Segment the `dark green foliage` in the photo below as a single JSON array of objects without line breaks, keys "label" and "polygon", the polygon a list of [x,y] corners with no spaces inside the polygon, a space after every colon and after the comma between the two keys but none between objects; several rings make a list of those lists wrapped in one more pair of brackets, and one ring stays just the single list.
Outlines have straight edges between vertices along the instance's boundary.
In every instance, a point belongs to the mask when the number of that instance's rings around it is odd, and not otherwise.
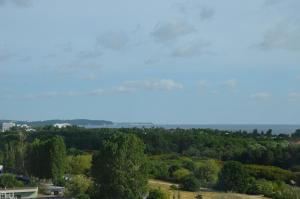
[{"label": "dark green foliage", "polygon": [[295,177],[295,181],[298,187],[299,186],[300,188],[300,172],[296,172],[295,174],[294,172]]},{"label": "dark green foliage", "polygon": [[132,134],[115,134],[105,141],[97,154],[93,156],[92,167],[92,175],[97,185],[98,192],[96,198],[117,199],[142,199],[146,192],[147,183],[146,158],[144,154],[144,149],[145,147],[141,140]]},{"label": "dark green foliage", "polygon": [[75,199],[90,199],[89,195],[87,194],[80,194],[76,196]]},{"label": "dark green foliage", "polygon": [[28,149],[26,165],[27,172],[31,175],[36,177],[45,179],[49,179],[51,178],[50,155],[48,140],[46,141],[42,141],[38,139],[35,139]]},{"label": "dark green foliage", "polygon": [[192,176],[187,176],[189,177],[184,178],[181,185],[183,190],[195,192],[199,190],[200,188],[200,182],[196,177]]},{"label": "dark green foliage", "polygon": [[169,199],[168,194],[163,191],[160,189],[151,189],[149,192],[149,194],[147,198],[148,199]]},{"label": "dark green foliage", "polygon": [[41,141],[37,139],[29,146],[28,154],[27,159],[27,170],[30,175],[41,178],[48,179],[52,178],[55,185],[56,184],[61,184],[63,176],[67,168],[66,161],[66,147],[62,138],[63,137],[55,136],[45,141]]},{"label": "dark green foliage", "polygon": [[245,168],[249,175],[250,175],[256,178],[262,178],[267,180],[276,181],[282,181],[289,182],[294,178],[294,174],[290,171],[286,170],[276,167],[272,166],[254,165],[245,165]]},{"label": "dark green foliage", "polygon": [[50,142],[50,160],[51,172],[51,176],[53,180],[53,183],[58,185],[62,185],[63,180],[63,176],[67,168],[66,161],[66,147],[63,139],[61,138],[63,137],[54,136]]},{"label": "dark green foliage", "polygon": [[22,182],[17,180],[14,175],[10,174],[2,174],[0,177],[0,188],[7,188],[22,187],[24,186]]},{"label": "dark green foliage", "polygon": [[296,139],[300,138],[300,129],[297,129],[291,136],[292,138],[296,138]]},{"label": "dark green foliage", "polygon": [[[284,136],[267,134],[253,133],[249,134],[239,131],[235,132],[223,131],[208,129],[168,129],[156,128],[144,129],[140,128],[108,129],[87,129],[76,127],[63,128],[61,129],[49,127],[38,129],[38,132],[29,135],[29,141],[39,137],[42,140],[57,135],[64,137],[65,142],[68,148],[75,148],[81,150],[97,150],[102,144],[104,140],[111,136],[110,135],[118,132],[127,133],[133,133],[142,139],[146,146],[146,153],[150,155],[172,153],[191,156],[211,158],[225,161],[230,160],[234,160],[249,164],[259,164],[272,165],[284,168],[289,168],[295,165],[300,165],[300,146],[288,144],[289,138]],[[1,147],[1,139],[0,144]]]},{"label": "dark green foliage", "polygon": [[274,199],[299,199],[300,195],[300,188],[298,187],[293,187],[286,184],[282,182],[274,182],[263,180],[259,180],[256,182],[257,190],[256,194],[259,194],[264,195],[268,197],[270,197]]},{"label": "dark green foliage", "polygon": [[196,171],[194,172],[196,177],[200,180],[201,184],[201,186],[211,188],[215,186],[218,180],[218,176],[220,171],[220,165],[214,160],[205,160],[207,161],[202,161],[198,163],[198,166]]},{"label": "dark green foliage", "polygon": [[153,161],[149,161],[148,169],[149,171],[150,177],[164,180],[168,180],[169,178],[169,173],[167,164],[162,161],[152,160]]},{"label": "dark green foliage", "polygon": [[247,190],[249,186],[249,177],[245,169],[241,163],[233,161],[230,161],[225,163],[220,173],[219,177],[218,188],[221,190],[226,191],[230,191],[243,193],[247,192]]},{"label": "dark green foliage", "polygon": [[24,133],[15,133],[14,135],[10,135],[10,138],[8,142],[4,144],[3,161],[4,168],[9,172],[20,173],[24,173],[25,171],[25,160],[27,143],[25,142],[26,138],[26,134]]}]

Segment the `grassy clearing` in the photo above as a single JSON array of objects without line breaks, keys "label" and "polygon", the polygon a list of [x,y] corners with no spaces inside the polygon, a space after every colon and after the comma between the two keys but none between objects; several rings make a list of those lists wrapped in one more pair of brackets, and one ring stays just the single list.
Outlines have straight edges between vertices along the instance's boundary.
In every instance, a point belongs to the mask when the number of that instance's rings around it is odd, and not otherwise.
[{"label": "grassy clearing", "polygon": [[[251,196],[242,194],[230,193],[215,192],[207,190],[203,190],[202,189],[201,194],[203,197],[203,199],[267,199],[267,198],[260,196]],[[173,184],[167,182],[156,180],[150,180],[149,183],[150,187],[155,188],[160,188],[163,190],[168,192],[170,196],[170,199],[174,199],[173,198],[177,199],[178,197],[178,192],[176,191],[171,190],[170,187]],[[180,199],[195,199],[197,193],[193,192],[180,191],[179,193],[180,195]]]}]

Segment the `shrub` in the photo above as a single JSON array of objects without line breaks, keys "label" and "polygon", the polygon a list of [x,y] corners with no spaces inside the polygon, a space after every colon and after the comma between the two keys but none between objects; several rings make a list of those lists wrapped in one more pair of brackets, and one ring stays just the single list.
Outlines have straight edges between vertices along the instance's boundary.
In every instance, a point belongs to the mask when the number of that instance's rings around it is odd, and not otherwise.
[{"label": "shrub", "polygon": [[170,179],[169,178],[168,166],[164,162],[160,161],[157,161],[153,160],[155,161],[150,161],[149,168],[149,173],[151,177],[164,180]]},{"label": "shrub", "polygon": [[0,177],[0,187],[3,188],[9,188],[18,187],[22,187],[25,185],[22,182],[17,180],[14,175],[10,174],[2,174]]},{"label": "shrub", "polygon": [[66,194],[69,196],[76,196],[86,194],[86,193],[91,186],[92,184],[91,180],[86,177],[83,175],[74,175],[66,184]]},{"label": "shrub", "polygon": [[160,189],[151,189],[149,192],[149,194],[147,198],[148,199],[167,199],[169,198],[168,194]]},{"label": "shrub", "polygon": [[211,187],[215,186],[218,180],[218,175],[220,171],[220,168],[218,164],[215,160],[207,160],[203,162],[200,162],[198,165],[197,171],[196,169],[195,175],[200,181],[201,182],[201,186],[207,187]]},{"label": "shrub", "polygon": [[261,194],[274,199],[299,199],[300,193],[300,188],[298,187],[293,187],[282,182],[273,182],[265,180],[259,180],[256,182],[257,186],[257,194]]},{"label": "shrub", "polygon": [[300,172],[296,172],[298,173],[295,173],[295,181],[298,187],[299,185],[300,187]]},{"label": "shrub", "polygon": [[246,165],[245,168],[248,173],[252,176],[259,179],[264,179],[272,181],[283,181],[288,182],[292,179],[294,178],[294,174],[290,171],[286,170],[273,166],[254,165]]},{"label": "shrub", "polygon": [[181,168],[179,169],[174,172],[173,171],[173,175],[174,179],[178,182],[181,182],[184,178],[190,175],[192,173],[188,170],[183,168]]},{"label": "shrub", "polygon": [[249,177],[246,171],[241,163],[233,161],[230,161],[225,163],[221,171],[219,176],[218,189],[226,191],[230,191],[243,193],[247,192],[247,190],[249,186]]},{"label": "shrub", "polygon": [[195,172],[197,170],[197,166],[195,162],[191,160],[185,160],[183,163],[183,167],[189,170],[190,171]]},{"label": "shrub", "polygon": [[89,195],[87,194],[79,194],[74,198],[77,199],[90,199]]},{"label": "shrub", "polygon": [[194,192],[199,190],[200,188],[200,182],[196,177],[192,176],[187,176],[189,177],[184,178],[181,185],[183,190],[189,191],[193,191]]}]

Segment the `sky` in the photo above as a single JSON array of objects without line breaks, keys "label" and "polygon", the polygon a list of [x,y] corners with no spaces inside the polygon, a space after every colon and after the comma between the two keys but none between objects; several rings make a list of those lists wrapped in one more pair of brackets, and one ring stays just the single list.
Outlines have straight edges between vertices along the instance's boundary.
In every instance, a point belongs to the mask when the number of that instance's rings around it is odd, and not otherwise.
[{"label": "sky", "polygon": [[162,124],[300,124],[300,0],[253,0],[249,1],[231,0],[112,0],[108,1],[98,0],[0,0],[0,119],[26,120],[69,119],[81,118],[110,120],[116,122],[152,122]]}]

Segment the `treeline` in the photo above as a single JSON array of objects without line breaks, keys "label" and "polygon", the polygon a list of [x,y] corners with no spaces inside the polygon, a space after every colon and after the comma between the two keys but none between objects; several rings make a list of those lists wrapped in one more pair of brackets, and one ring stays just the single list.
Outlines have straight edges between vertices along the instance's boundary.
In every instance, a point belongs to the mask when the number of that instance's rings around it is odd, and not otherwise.
[{"label": "treeline", "polygon": [[[210,158],[225,161],[234,160],[249,164],[255,164],[272,165],[287,169],[300,165],[300,146],[295,144],[290,144],[291,138],[287,135],[272,135],[270,130],[266,133],[262,134],[254,130],[251,134],[241,131],[235,132],[223,131],[208,129],[174,129],[152,128],[140,129],[142,128],[116,129],[88,129],[73,127],[60,129],[49,126],[40,129],[38,132],[30,135],[29,139],[50,137],[54,135],[58,135],[63,137],[68,148],[73,148],[86,151],[92,151],[97,150],[104,140],[112,134],[120,132],[125,133],[133,133],[143,140],[146,146],[146,153],[150,155],[174,153],[186,156]],[[293,139],[297,138],[297,134],[293,134]]]},{"label": "treeline", "polygon": [[[255,131],[250,134],[243,132],[231,132],[206,129],[163,129],[159,128],[145,129],[87,129],[75,127],[69,127],[60,129],[49,126],[38,129],[36,132],[25,132],[17,130],[0,134],[0,163],[4,165],[5,172],[17,174],[24,174],[39,179],[51,179],[55,185],[65,185],[67,195],[79,198],[102,198],[115,199],[122,198],[137,199],[144,198],[147,194],[147,181],[148,177],[174,182],[180,184],[180,189],[191,191],[198,191],[200,186],[219,190],[253,194],[262,194],[274,198],[283,199],[287,198],[291,199],[299,197],[300,191],[300,146],[294,143],[299,137],[297,132],[290,137],[282,135],[278,136],[272,135],[270,131],[266,133],[259,133]],[[20,183],[8,173],[0,178],[0,186],[8,187]],[[150,192],[149,197],[158,194]]]}]

